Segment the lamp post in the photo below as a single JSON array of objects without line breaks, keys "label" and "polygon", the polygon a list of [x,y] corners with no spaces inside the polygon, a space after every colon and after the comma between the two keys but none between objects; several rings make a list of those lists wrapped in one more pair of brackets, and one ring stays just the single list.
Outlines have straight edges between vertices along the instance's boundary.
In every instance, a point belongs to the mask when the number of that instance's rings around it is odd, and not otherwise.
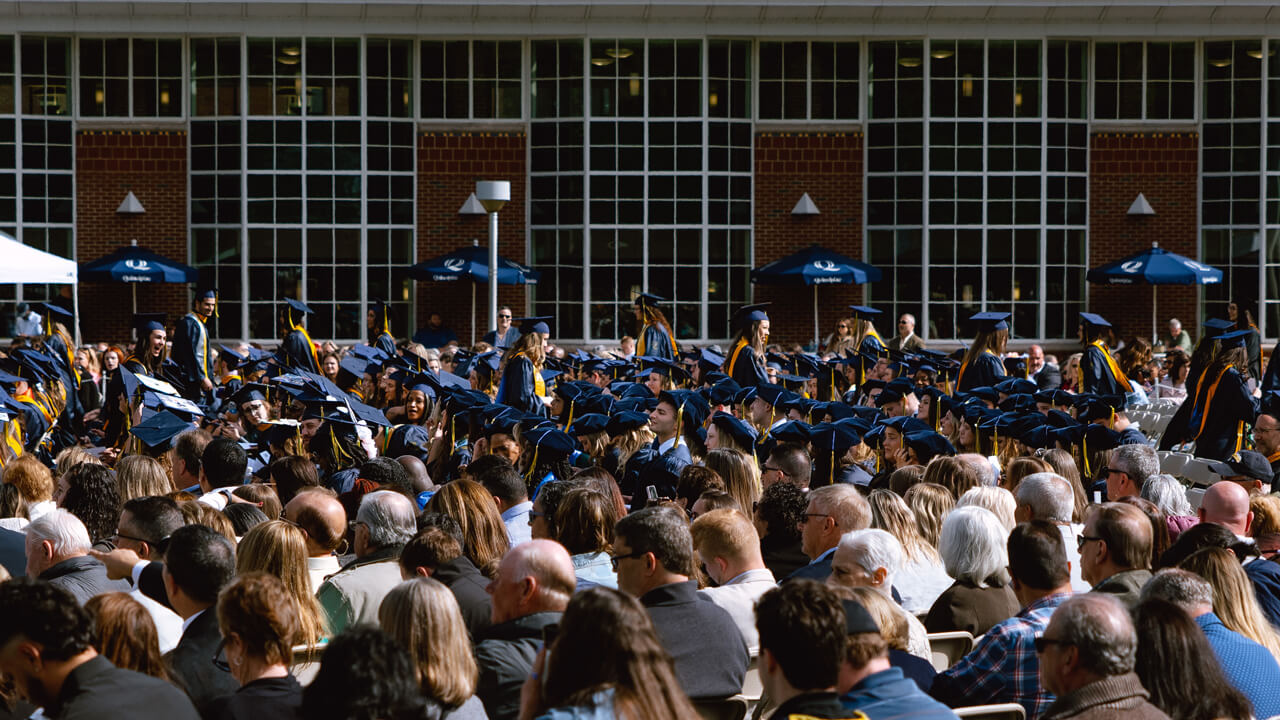
[{"label": "lamp post", "polygon": [[477,199],[489,215],[489,249],[488,282],[490,327],[497,328],[498,301],[497,274],[498,246],[498,213],[510,200],[510,181],[477,181],[475,193]]}]

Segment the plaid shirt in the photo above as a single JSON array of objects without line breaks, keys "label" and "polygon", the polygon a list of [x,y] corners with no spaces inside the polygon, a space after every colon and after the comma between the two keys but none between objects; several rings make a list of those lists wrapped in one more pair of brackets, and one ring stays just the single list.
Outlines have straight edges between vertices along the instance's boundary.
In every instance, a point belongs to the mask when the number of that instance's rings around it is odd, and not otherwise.
[{"label": "plaid shirt", "polygon": [[1057,606],[1071,596],[1068,592],[1046,596],[1029,604],[1015,616],[996,625],[983,636],[975,648],[952,667],[937,676],[931,690],[932,696],[952,707],[1005,703],[1017,703],[1025,707],[1028,719],[1037,717],[1054,701],[1055,697],[1041,686],[1038,675],[1038,659],[1034,646],[1034,638],[1043,632]]}]

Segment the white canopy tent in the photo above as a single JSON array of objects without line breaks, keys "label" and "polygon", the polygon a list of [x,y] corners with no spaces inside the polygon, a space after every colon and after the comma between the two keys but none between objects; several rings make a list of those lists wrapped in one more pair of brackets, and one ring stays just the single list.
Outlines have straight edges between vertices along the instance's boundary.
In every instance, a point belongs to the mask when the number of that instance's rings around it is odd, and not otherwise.
[{"label": "white canopy tent", "polygon": [[6,233],[0,231],[0,284],[68,284],[72,285],[73,311],[75,318],[75,327],[73,332],[76,343],[80,342],[78,299],[78,266],[76,262],[22,244]]}]

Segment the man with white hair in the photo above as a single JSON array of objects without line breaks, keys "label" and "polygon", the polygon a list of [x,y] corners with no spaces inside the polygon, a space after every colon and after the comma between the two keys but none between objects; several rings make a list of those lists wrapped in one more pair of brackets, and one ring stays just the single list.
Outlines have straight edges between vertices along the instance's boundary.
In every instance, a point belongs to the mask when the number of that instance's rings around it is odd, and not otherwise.
[{"label": "man with white hair", "polygon": [[832,556],[843,534],[869,527],[871,519],[870,505],[854,485],[836,484],[817,489],[808,493],[808,506],[800,525],[802,551],[811,559],[809,564],[795,571],[785,579],[810,579],[824,582],[832,572]]},{"label": "man with white hair", "polygon": [[97,594],[114,591],[129,592],[131,588],[128,582],[120,580],[108,580],[106,566],[88,554],[92,543],[84,524],[72,513],[59,508],[42,516],[28,525],[26,531],[27,577],[44,580],[68,592],[82,605]]},{"label": "man with white hair", "polygon": [[[845,533],[840,539],[833,556],[831,573],[827,584],[851,587],[871,587],[892,598],[893,580],[904,564],[904,551],[899,540],[887,531],[879,529],[862,529]],[[930,660],[931,656],[926,630],[923,625],[914,615],[902,611],[908,622],[908,653]]]},{"label": "man with white hair", "polygon": [[349,625],[360,623],[378,624],[378,609],[385,595],[402,581],[398,560],[399,551],[416,534],[416,507],[407,497],[395,491],[375,491],[364,496],[361,500],[354,525],[354,549],[356,558],[323,583],[317,592],[317,598],[328,616],[331,632],[336,635]]},{"label": "man with white hair", "polygon": [[1062,534],[1071,573],[1071,587],[1074,592],[1088,592],[1092,586],[1081,577],[1080,553],[1077,547],[1077,534],[1071,522],[1074,509],[1074,495],[1069,483],[1064,477],[1051,472],[1041,472],[1027,476],[1019,484],[1014,492],[1017,505],[1015,512],[1015,521],[1020,522],[1036,519],[1046,520],[1056,525]]}]

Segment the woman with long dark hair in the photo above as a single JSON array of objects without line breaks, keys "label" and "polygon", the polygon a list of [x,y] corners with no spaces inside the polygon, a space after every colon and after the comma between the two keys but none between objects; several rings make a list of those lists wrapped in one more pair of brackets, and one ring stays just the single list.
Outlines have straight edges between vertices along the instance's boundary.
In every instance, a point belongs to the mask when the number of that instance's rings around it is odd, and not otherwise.
[{"label": "woman with long dark hair", "polygon": [[1247,354],[1244,343],[1248,331],[1234,331],[1218,338],[1221,348],[1219,355],[1205,371],[1196,388],[1194,396],[1189,395],[1183,405],[1190,404],[1186,427],[1179,435],[1196,442],[1196,453],[1198,457],[1223,460],[1243,449],[1247,426],[1251,426],[1256,420],[1256,407],[1246,384]]},{"label": "woman with long dark hair", "polygon": [[1214,651],[1200,627],[1186,612],[1174,604],[1159,599],[1149,599],[1139,604],[1133,611],[1138,650],[1134,669],[1149,695],[1149,701],[1168,715],[1173,720],[1203,720],[1208,717],[1226,720],[1247,720],[1253,716],[1252,707],[1248,699],[1231,685],[1224,674]]},{"label": "woman with long dark hair", "polygon": [[1106,395],[1123,395],[1134,391],[1134,387],[1111,353],[1107,342],[1111,333],[1111,324],[1100,316],[1092,313],[1080,312],[1079,336],[1084,348],[1080,363],[1080,377],[1079,392]]},{"label": "woman with long dark hair", "polygon": [[1234,323],[1233,330],[1248,333],[1244,340],[1250,377],[1259,378],[1261,371],[1261,354],[1259,330],[1253,319],[1251,311],[1238,301],[1233,301],[1227,304],[1227,319]]},{"label": "woman with long dark hair", "polygon": [[978,330],[963,359],[958,374],[956,388],[957,392],[967,392],[973,388],[993,386],[1006,375],[1001,356],[1005,351],[1009,334],[1008,313],[998,312],[982,312],[971,316],[970,320],[978,324]]},{"label": "woman with long dark hair", "polygon": [[639,293],[634,300],[635,316],[640,325],[637,337],[635,355],[640,356],[658,357],[667,360],[673,360],[677,347],[670,324],[663,313],[657,306],[657,302],[662,302],[663,298],[647,293]]},{"label": "woman with long dark hair", "polygon": [[725,365],[725,372],[743,388],[753,387],[769,381],[765,365],[766,345],[769,337],[770,321],[764,310],[769,304],[762,304],[742,306],[735,315],[734,322],[738,331]]},{"label": "woman with long dark hair", "polygon": [[532,673],[522,693],[520,720],[566,720],[590,715],[598,709],[605,711],[602,716],[643,720],[668,720],[672,718],[694,718],[699,715],[680,688],[670,656],[659,641],[651,619],[639,601],[617,590],[595,587],[575,595],[569,603],[556,636],[535,659]]},{"label": "woman with long dark hair", "polygon": [[[527,414],[546,415],[547,388],[541,374],[546,358],[547,343],[550,331],[545,318],[529,318],[521,325],[525,332],[503,358],[499,373],[500,381],[495,402],[513,407]],[[526,330],[525,323],[529,325]]]}]

